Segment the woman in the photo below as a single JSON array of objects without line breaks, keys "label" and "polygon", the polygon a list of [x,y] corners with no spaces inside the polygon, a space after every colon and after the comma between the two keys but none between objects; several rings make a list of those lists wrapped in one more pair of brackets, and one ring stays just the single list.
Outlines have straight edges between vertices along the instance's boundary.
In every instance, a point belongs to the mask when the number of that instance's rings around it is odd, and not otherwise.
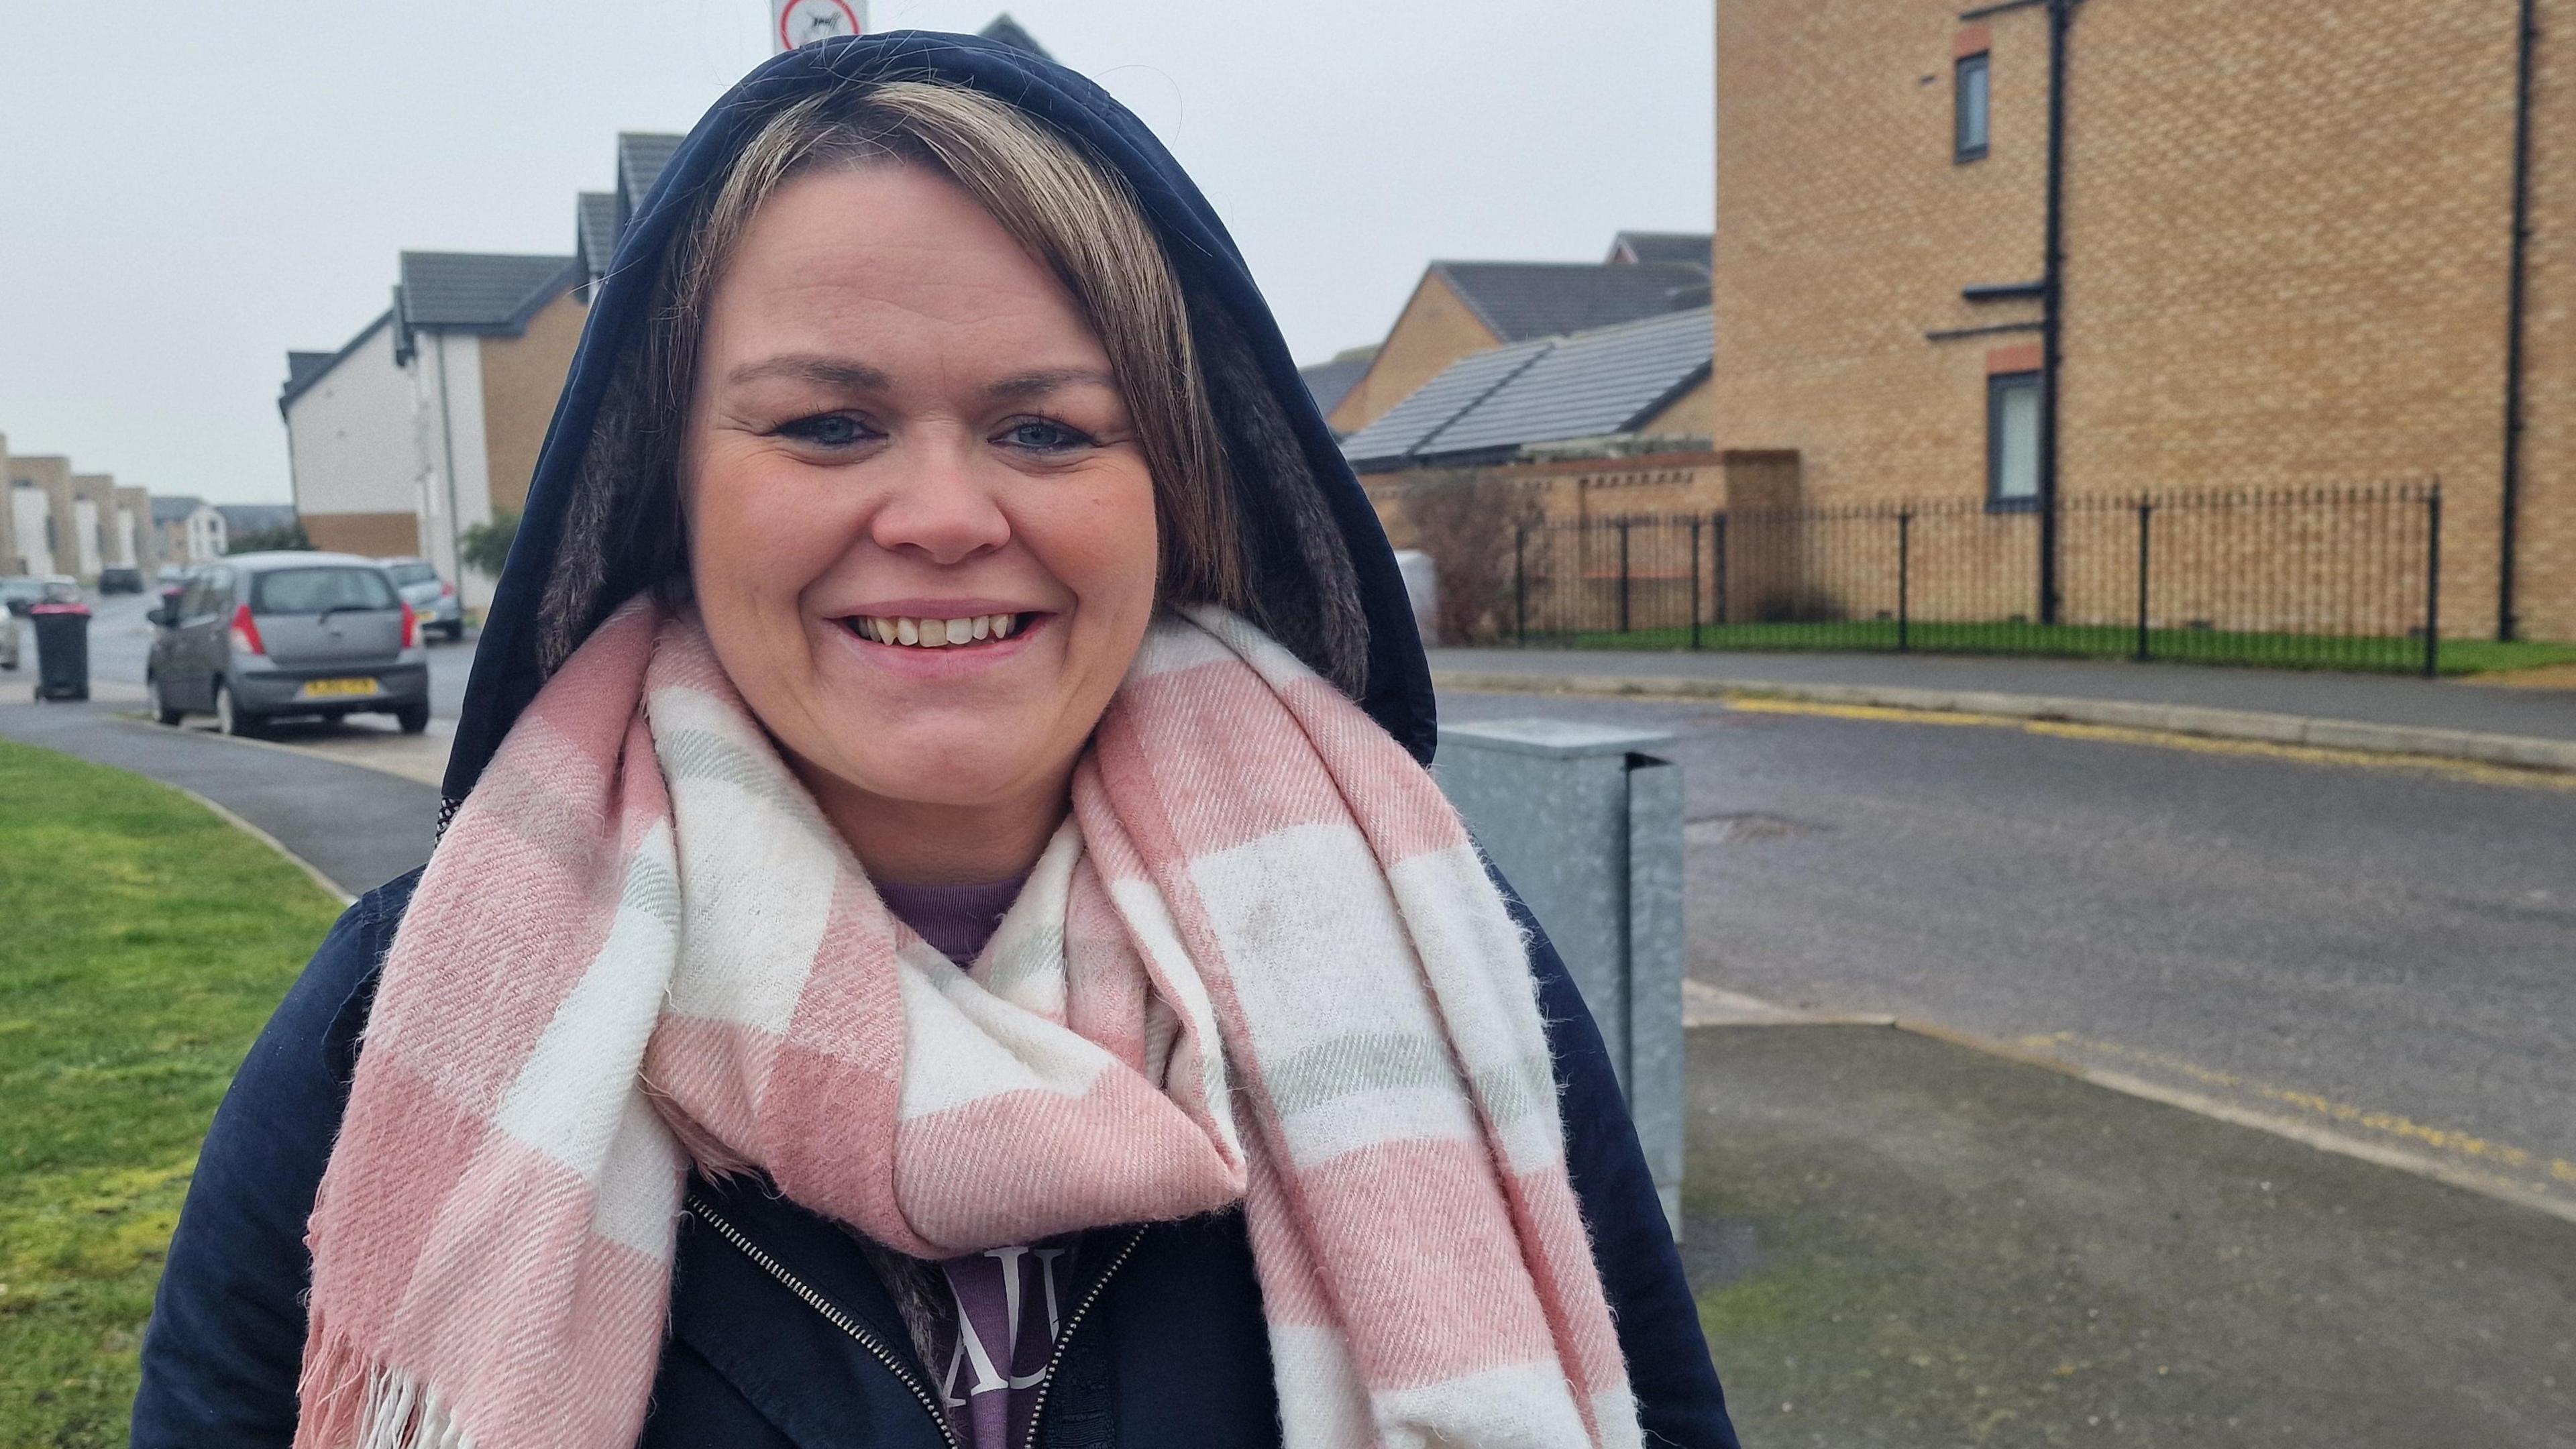
[{"label": "woman", "polygon": [[207,1140],[146,1341],[135,1444],[405,1445],[1733,1445],[1678,1262],[1597,1038],[1551,949],[1488,876],[1426,774],[1433,701],[1390,554],[1230,243],[1185,177],[1135,120],[1080,78],[1010,49],[954,37],[905,34],[812,46],[769,63],[712,110],[664,174],[599,296],[482,641],[432,864],[353,906],[252,1052]]}]

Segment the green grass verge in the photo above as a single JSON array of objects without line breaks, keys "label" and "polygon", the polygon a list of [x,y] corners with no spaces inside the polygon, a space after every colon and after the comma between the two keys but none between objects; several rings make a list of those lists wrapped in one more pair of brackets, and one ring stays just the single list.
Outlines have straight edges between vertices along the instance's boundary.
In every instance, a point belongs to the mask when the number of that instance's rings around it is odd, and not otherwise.
[{"label": "green grass verge", "polygon": [[[2404,638],[2322,636],[2189,630],[2150,630],[2150,657],[2161,662],[2410,674],[2421,670],[2422,643]],[[1916,652],[2110,659],[2134,659],[2138,640],[2134,627],[2069,625],[2049,626],[2010,622],[1962,623],[1925,621],[1909,625],[1904,642]],[[1891,619],[1805,623],[1702,624],[1698,644],[1703,650],[1895,652],[1900,630]],[[2437,662],[2443,675],[2466,675],[2576,662],[2576,644],[2536,641],[2444,640]],[[1669,650],[1690,648],[1692,632],[1684,626],[1618,632],[1598,631],[1529,639],[1532,644],[1607,650]]]},{"label": "green grass verge", "polygon": [[139,1337],[200,1141],[215,1106],[254,1035],[337,915],[339,906],[289,863],[177,792],[138,777],[33,748],[0,741],[0,1165],[0,1445],[121,1446],[137,1375]]}]

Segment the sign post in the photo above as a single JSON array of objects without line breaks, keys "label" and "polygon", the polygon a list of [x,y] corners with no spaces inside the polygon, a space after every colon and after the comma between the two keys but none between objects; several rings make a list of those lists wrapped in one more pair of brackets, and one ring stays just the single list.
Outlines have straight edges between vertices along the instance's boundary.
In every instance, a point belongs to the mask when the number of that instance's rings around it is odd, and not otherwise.
[{"label": "sign post", "polygon": [[864,0],[769,0],[772,13],[771,35],[774,54],[782,53],[816,41],[865,33],[866,9]]}]

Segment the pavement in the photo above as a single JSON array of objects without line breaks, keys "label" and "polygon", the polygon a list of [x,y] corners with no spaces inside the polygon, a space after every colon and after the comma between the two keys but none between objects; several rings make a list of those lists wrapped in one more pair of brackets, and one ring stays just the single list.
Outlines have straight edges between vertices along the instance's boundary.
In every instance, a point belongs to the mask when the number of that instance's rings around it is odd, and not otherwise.
[{"label": "pavement", "polygon": [[141,718],[139,689],[101,682],[88,703],[21,703],[0,699],[0,736],[135,772],[189,790],[241,818],[331,882],[343,896],[355,896],[426,861],[433,841],[439,797],[436,786],[288,746],[231,740],[204,729],[168,729]]},{"label": "pavement", "polygon": [[1921,654],[1686,652],[1458,648],[1430,651],[1435,680],[1443,689],[1538,690],[1649,697],[1763,696],[1824,703],[2081,722],[2218,738],[2436,757],[2576,772],[2576,679],[2549,671],[2524,688],[2454,680],[2106,661],[1999,658]]},{"label": "pavement", "polygon": [[1745,1027],[1692,1031],[1684,1258],[1742,1439],[1749,1447],[2141,1444],[2318,1449],[2565,1449],[2576,1444],[2576,1224],[1913,1034],[1872,1027]]},{"label": "pavement", "polygon": [[2045,722],[1936,725],[1935,716],[1837,707],[1450,692],[1440,701],[1447,719],[1570,718],[1672,732],[1663,755],[1684,765],[1689,974],[1699,986],[1805,1012],[1915,1023],[2407,1166],[2576,1211],[2576,973],[2576,777],[2360,753],[2332,758],[2278,746],[2146,736]]}]

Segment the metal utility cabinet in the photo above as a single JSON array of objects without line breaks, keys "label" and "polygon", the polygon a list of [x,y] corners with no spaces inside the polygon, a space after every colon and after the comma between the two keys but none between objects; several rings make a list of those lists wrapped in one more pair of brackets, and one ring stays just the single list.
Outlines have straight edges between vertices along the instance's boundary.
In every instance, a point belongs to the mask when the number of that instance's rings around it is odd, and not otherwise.
[{"label": "metal utility cabinet", "polygon": [[1681,984],[1684,949],[1681,767],[1659,755],[1674,739],[1665,733],[1547,719],[1443,725],[1435,775],[1492,862],[1523,898],[1559,951],[1601,1029],[1667,1215],[1678,1238],[1683,1160],[1684,1082]]}]

